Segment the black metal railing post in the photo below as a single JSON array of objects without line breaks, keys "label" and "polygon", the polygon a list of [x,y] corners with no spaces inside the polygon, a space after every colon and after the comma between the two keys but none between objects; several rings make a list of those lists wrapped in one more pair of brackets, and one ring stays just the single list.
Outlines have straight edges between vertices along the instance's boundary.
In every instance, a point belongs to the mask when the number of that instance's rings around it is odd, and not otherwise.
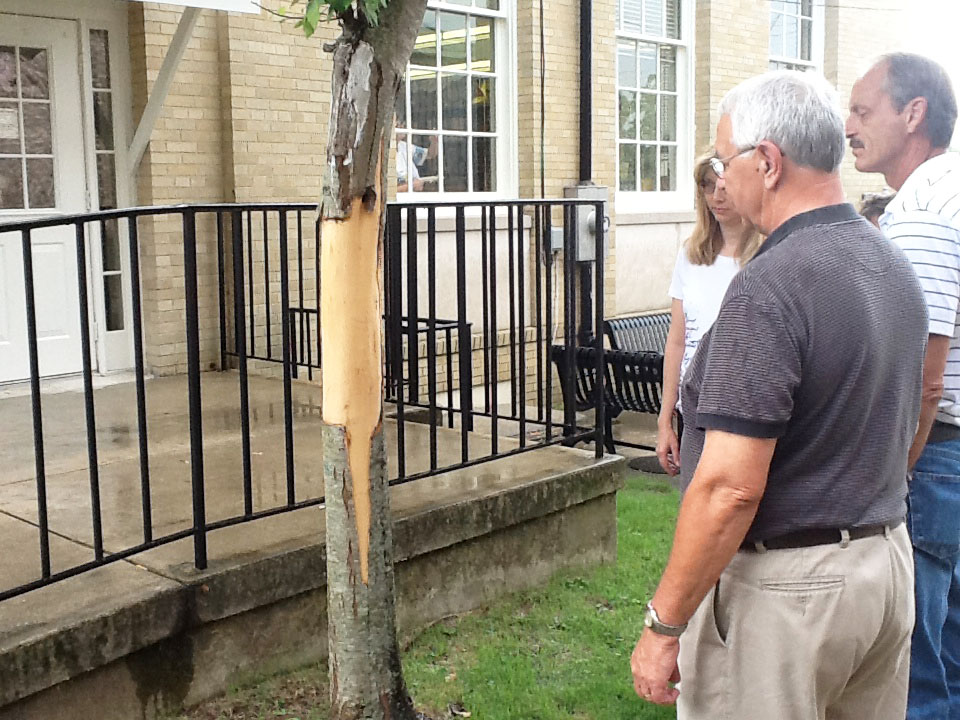
[{"label": "black metal railing post", "polygon": [[285,457],[287,504],[292,505],[296,502],[293,436],[293,432],[290,341],[289,332],[289,320],[290,314],[289,299],[288,239],[286,212],[280,212],[280,262],[281,284],[281,304],[283,335],[283,386]]},{"label": "black metal railing post", "polygon": [[602,458],[604,454],[605,440],[605,414],[606,410],[605,395],[606,374],[605,369],[605,352],[602,333],[604,318],[604,269],[605,261],[604,254],[605,238],[604,215],[604,203],[598,202],[595,206],[596,227],[595,232],[595,259],[594,325],[596,332],[594,344],[596,348],[595,423],[595,458]]},{"label": "black metal railing post", "polygon": [[216,212],[217,253],[218,301],[219,335],[220,349],[219,368],[223,372],[226,368],[227,329],[226,325],[225,274],[223,212]]},{"label": "black metal railing post", "polygon": [[150,481],[148,442],[148,430],[146,408],[145,366],[142,324],[142,302],[141,295],[138,220],[136,216],[129,216],[128,221],[129,258],[131,275],[134,355],[138,428],[139,463],[141,484],[141,507],[144,543],[153,542],[152,519],[152,503]]},{"label": "black metal railing post", "polygon": [[31,230],[22,230],[22,258],[24,274],[26,319],[27,325],[31,396],[37,494],[41,568],[42,576],[47,579],[51,574],[44,446],[40,384],[39,356],[36,317]]},{"label": "black metal railing post", "polygon": [[85,224],[79,221],[75,226],[79,311],[84,399],[89,475],[94,552],[96,560],[103,560],[103,542],[98,457],[91,356],[92,348],[89,329],[89,304],[86,272],[87,266]]},{"label": "black metal railing post", "polygon": [[456,253],[458,332],[458,362],[461,420],[461,452],[462,462],[467,462],[469,458],[469,433],[472,429],[472,375],[470,354],[472,345],[470,329],[467,323],[467,310],[465,214],[463,206],[456,208]]},{"label": "black metal railing post", "polygon": [[196,236],[196,214],[188,210],[183,213],[184,280],[186,307],[186,332],[191,474],[193,505],[194,550],[196,569],[207,568],[206,520],[203,455],[202,404],[201,398],[197,259]]},{"label": "black metal railing post", "polygon": [[241,213],[237,211],[231,214],[231,229],[233,264],[234,320],[234,342],[237,359],[239,390],[241,431],[241,454],[244,502],[244,514],[250,516],[253,512],[252,473],[250,434],[250,424],[247,341],[246,328],[246,306],[243,264],[243,222]]}]

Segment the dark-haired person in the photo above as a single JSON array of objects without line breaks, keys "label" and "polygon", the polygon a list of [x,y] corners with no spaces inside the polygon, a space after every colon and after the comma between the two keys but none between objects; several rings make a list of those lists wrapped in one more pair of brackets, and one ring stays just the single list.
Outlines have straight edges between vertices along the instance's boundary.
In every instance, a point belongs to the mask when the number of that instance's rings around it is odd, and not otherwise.
[{"label": "dark-haired person", "polygon": [[889,186],[898,191],[880,219],[880,227],[909,257],[925,294],[929,318],[920,420],[908,459],[913,470],[909,490],[909,527],[914,550],[917,618],[912,643],[908,719],[953,720],[960,717],[960,336],[957,311],[960,304],[960,155],[947,152],[957,117],[957,102],[945,69],[927,58],[915,54],[897,53],[883,56],[852,88],[846,134],[859,171],[883,173]]},{"label": "dark-haired person", "polygon": [[879,229],[879,220],[886,210],[886,207],[896,194],[889,192],[877,192],[875,193],[864,193],[860,208],[860,214],[866,218],[872,224]]}]

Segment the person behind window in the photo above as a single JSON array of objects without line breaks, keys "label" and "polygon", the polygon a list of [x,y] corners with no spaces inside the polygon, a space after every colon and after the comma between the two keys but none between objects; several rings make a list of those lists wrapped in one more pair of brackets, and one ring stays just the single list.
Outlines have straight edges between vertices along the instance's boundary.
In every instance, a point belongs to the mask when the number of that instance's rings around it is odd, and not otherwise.
[{"label": "person behind window", "polygon": [[[678,430],[682,430],[682,418],[680,414],[679,387],[686,369],[696,350],[700,340],[715,320],[728,285],[741,266],[755,253],[763,238],[733,208],[727,197],[725,189],[717,186],[717,176],[711,167],[712,155],[701,157],[694,166],[696,223],[692,234],[679,251],[669,292],[672,299],[671,320],[664,356],[663,393],[659,418],[656,451],[660,465],[671,476],[679,473],[679,445]],[[673,427],[675,413],[677,417],[677,430]]]},{"label": "person behind window", "polygon": [[397,136],[396,165],[397,175],[397,192],[424,191],[426,180],[420,176],[420,167],[436,156],[438,145],[437,136],[431,136],[428,147],[424,147],[413,144],[408,155],[408,136],[406,132],[399,132]]}]

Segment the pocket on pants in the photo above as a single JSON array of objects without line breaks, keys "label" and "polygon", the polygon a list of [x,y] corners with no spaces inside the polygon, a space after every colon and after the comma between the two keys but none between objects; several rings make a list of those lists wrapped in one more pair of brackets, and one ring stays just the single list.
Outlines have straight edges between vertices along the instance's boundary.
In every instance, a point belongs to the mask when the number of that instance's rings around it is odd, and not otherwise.
[{"label": "pocket on pants", "polygon": [[908,488],[909,506],[908,520],[911,539],[914,546],[929,554],[942,559],[949,559],[960,553],[960,476],[929,473],[915,471]]}]

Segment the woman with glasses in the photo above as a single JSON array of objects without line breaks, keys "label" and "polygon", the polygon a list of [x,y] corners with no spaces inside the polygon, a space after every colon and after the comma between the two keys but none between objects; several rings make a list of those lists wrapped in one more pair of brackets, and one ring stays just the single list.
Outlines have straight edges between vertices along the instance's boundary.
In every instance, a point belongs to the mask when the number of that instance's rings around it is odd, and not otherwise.
[{"label": "woman with glasses", "polygon": [[659,416],[656,450],[659,463],[670,476],[679,473],[679,434],[683,431],[679,404],[679,387],[684,373],[697,348],[699,341],[716,320],[723,297],[730,282],[739,269],[758,249],[763,238],[733,208],[722,186],[718,187],[717,164],[722,176],[722,165],[716,157],[710,155],[699,158],[694,167],[697,222],[692,234],[679,251],[669,292],[672,299],[671,320],[665,349],[662,402]]}]

